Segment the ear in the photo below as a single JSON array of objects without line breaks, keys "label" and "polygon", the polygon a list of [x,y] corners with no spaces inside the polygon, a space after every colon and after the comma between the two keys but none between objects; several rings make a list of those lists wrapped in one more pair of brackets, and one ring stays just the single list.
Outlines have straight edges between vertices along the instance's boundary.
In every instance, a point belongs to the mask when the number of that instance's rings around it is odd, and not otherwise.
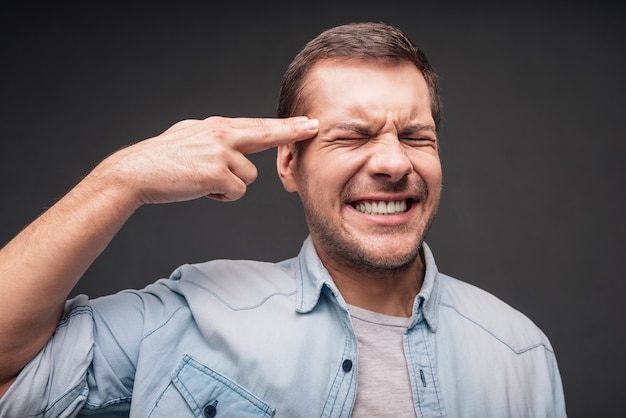
[{"label": "ear", "polygon": [[293,144],[286,144],[277,146],[277,171],[285,189],[289,192],[298,192],[298,185],[294,171],[296,162],[295,159],[295,148]]}]

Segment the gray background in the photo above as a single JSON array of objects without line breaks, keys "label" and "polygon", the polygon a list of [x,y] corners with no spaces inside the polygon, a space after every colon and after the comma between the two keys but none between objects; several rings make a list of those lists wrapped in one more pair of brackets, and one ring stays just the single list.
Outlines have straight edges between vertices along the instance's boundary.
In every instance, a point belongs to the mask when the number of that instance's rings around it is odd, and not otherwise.
[{"label": "gray background", "polygon": [[[155,135],[181,119],[211,116],[273,116],[280,76],[292,57],[306,41],[328,26],[357,20],[384,21],[401,27],[427,54],[441,77],[445,121],[441,132],[444,190],[440,212],[428,238],[441,270],[484,288],[526,313],[549,335],[558,355],[570,417],[623,417],[625,386],[625,282],[621,264],[625,247],[624,206],[624,142],[626,14],[618,2],[509,3],[505,6],[477,2],[424,4],[389,0],[378,4],[307,2],[249,6],[234,1],[212,7],[209,2],[148,3],[93,5],[89,2],[40,4],[29,2],[2,5],[0,32],[0,127],[2,147],[0,154],[0,241],[4,243],[63,194],[105,156],[126,144]],[[254,155],[261,176],[241,201],[225,205],[205,199],[179,204],[145,207],[136,213],[74,291],[96,296],[128,287],[137,288],[168,274],[179,264],[221,257],[277,260],[294,256],[307,232],[297,197],[283,191],[275,171],[273,150]]]}]

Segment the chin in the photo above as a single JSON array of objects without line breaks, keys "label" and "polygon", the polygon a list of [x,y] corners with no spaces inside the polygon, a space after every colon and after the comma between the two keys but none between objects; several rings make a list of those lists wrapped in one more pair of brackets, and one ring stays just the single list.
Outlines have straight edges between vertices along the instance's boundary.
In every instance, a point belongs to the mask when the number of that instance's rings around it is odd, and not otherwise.
[{"label": "chin", "polygon": [[420,246],[416,244],[409,246],[398,247],[391,251],[389,246],[382,245],[377,249],[372,249],[371,244],[346,246],[336,243],[327,251],[328,255],[345,266],[350,266],[351,269],[369,274],[374,273],[387,274],[393,272],[400,272],[408,270],[413,267],[419,256]]},{"label": "chin", "polygon": [[378,273],[387,275],[391,272],[405,271],[413,267],[418,258],[421,247],[421,234],[416,232],[417,228],[411,228],[406,225],[391,227],[362,229],[358,228],[353,229],[342,227],[336,228],[310,208],[305,207],[309,229],[316,247],[328,260],[334,264],[350,270],[366,273]]},{"label": "chin", "polygon": [[388,254],[381,256],[375,256],[365,257],[361,259],[361,265],[364,270],[371,272],[396,272],[405,271],[411,268],[414,264],[419,255],[419,247],[414,252],[399,254],[392,256]]}]

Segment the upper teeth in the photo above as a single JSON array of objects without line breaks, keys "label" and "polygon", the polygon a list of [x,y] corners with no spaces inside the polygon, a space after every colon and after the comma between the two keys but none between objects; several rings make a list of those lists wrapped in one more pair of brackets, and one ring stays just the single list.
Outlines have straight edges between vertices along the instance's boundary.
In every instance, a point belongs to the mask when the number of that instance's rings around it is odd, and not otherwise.
[{"label": "upper teeth", "polygon": [[406,200],[401,200],[397,201],[364,201],[356,204],[355,207],[358,211],[368,214],[383,215],[391,215],[405,212],[407,209],[407,204]]}]

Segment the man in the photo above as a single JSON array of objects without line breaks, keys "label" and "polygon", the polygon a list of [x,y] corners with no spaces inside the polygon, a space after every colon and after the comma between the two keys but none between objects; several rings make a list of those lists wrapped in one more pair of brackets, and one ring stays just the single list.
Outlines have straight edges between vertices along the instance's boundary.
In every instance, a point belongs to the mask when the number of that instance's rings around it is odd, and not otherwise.
[{"label": "man", "polygon": [[[268,416],[295,417],[400,416],[565,417],[563,394],[555,356],[547,337],[528,319],[488,293],[439,273],[424,239],[438,206],[442,177],[437,138],[440,110],[436,76],[426,59],[399,30],[381,23],[343,25],[321,33],[300,52],[285,73],[276,120],[211,118],[178,123],[159,136],[132,145],[109,156],[59,202],[18,235],[0,253],[1,302],[0,307],[0,377],[4,394],[0,402],[2,416],[79,416],[96,413],[111,416],[157,417]],[[285,188],[302,198],[310,233],[297,257],[278,263],[221,260],[182,266],[169,277],[141,290],[90,300],[83,296],[64,302],[75,283],[135,210],[143,204],[182,201],[206,196],[225,201],[241,198],[258,173],[245,155],[277,146],[277,170]]]}]

